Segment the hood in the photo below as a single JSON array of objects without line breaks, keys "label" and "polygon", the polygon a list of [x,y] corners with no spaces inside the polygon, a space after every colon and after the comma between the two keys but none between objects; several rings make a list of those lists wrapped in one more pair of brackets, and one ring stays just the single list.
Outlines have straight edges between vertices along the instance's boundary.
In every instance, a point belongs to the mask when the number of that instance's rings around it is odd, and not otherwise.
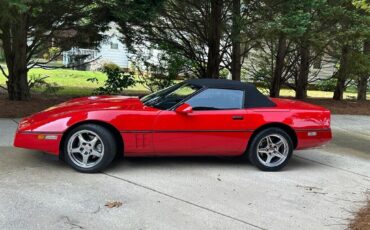
[{"label": "hood", "polygon": [[68,101],[51,107],[45,110],[35,114],[26,119],[30,121],[40,119],[44,119],[50,116],[56,116],[54,115],[69,113],[81,111],[82,112],[86,111],[109,110],[142,110],[147,108],[137,97],[115,96],[91,96],[89,97],[85,97],[73,99]]},{"label": "hood", "polygon": [[47,109],[45,111],[60,109],[73,109],[71,110],[78,109],[90,108],[99,109],[122,109],[126,110],[139,109],[143,108],[143,104],[138,97],[116,96],[92,96],[88,97],[85,97],[73,99]]},{"label": "hood", "polygon": [[297,110],[307,110],[324,111],[328,111],[326,108],[312,104],[297,100],[284,99],[276,98],[269,98],[276,104],[277,108],[283,109],[287,109],[292,110],[292,109]]},{"label": "hood", "polygon": [[115,96],[89,96],[91,97],[86,97],[74,99],[49,108],[42,112],[47,112],[51,111],[56,112],[61,111],[66,112],[64,111],[86,110],[84,109],[93,110],[110,110],[114,109],[123,110],[135,110],[142,109],[144,106],[142,102],[137,97]]}]

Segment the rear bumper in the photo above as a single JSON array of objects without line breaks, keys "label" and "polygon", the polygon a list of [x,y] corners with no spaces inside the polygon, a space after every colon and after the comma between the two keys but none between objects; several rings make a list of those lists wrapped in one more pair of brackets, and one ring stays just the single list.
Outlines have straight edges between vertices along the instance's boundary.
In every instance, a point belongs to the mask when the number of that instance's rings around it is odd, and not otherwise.
[{"label": "rear bumper", "polygon": [[54,155],[59,155],[60,145],[62,134],[60,133],[49,133],[23,132],[17,131],[15,137],[14,142],[14,146],[16,147],[28,149],[37,150],[53,154]]},{"label": "rear bumper", "polygon": [[302,130],[296,131],[298,141],[297,150],[310,148],[317,147],[321,146],[329,142],[332,138],[332,133],[330,127],[329,129],[311,130]]}]

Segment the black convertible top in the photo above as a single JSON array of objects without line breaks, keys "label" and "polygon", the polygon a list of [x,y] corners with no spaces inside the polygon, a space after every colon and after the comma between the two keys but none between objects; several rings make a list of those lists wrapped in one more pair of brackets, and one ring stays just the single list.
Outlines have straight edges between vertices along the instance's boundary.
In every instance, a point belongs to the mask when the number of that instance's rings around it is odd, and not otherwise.
[{"label": "black convertible top", "polygon": [[253,108],[270,107],[274,107],[277,105],[270,100],[267,96],[263,95],[253,84],[245,83],[238,81],[229,80],[221,79],[191,79],[184,82],[201,87],[209,88],[228,89],[240,90],[245,91],[245,108]]}]

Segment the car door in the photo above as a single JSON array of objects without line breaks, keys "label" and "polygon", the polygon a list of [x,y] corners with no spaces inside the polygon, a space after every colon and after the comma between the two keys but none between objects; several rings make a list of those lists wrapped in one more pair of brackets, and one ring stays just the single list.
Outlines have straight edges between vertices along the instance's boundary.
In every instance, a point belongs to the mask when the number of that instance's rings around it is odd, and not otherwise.
[{"label": "car door", "polygon": [[207,88],[184,102],[192,106],[193,111],[189,113],[180,113],[173,110],[165,110],[160,112],[154,124],[153,137],[153,144],[156,155],[218,155],[229,156],[240,155],[245,151],[250,134],[246,128],[246,111],[244,108],[244,91],[240,90],[226,89],[217,89]]}]

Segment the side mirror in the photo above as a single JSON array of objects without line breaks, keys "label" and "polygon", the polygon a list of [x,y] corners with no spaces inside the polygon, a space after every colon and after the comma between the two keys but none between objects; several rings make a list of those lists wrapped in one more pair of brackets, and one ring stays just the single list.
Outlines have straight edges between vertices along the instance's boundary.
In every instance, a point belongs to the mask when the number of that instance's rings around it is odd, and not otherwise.
[{"label": "side mirror", "polygon": [[188,114],[194,111],[193,110],[193,109],[189,104],[185,103],[176,108],[175,112],[182,114]]}]

